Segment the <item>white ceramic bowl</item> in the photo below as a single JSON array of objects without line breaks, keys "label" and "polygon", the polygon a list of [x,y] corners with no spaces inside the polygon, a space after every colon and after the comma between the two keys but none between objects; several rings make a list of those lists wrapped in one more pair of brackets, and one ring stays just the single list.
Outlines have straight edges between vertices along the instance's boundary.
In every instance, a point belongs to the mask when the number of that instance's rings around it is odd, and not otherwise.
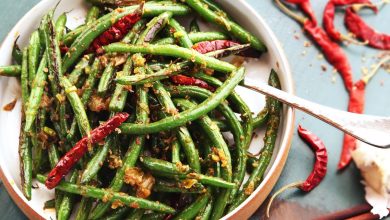
[{"label": "white ceramic bowl", "polygon": [[[18,140],[20,125],[20,113],[21,107],[19,100],[14,110],[10,112],[0,110],[0,176],[6,188],[15,202],[30,219],[56,219],[53,210],[43,210],[43,203],[53,197],[53,191],[49,191],[42,184],[38,189],[34,189],[31,202],[25,199],[20,188],[20,177],[18,151]],[[237,22],[264,41],[268,48],[269,52],[265,54],[258,60],[251,60],[246,64],[247,68],[246,80],[252,84],[267,80],[271,68],[276,69],[279,74],[283,90],[293,94],[293,82],[288,63],[280,45],[271,30],[260,16],[243,0],[220,0],[221,5]],[[278,179],[286,160],[291,142],[294,123],[294,113],[291,108],[285,107],[283,113],[283,119],[280,127],[276,146],[271,163],[261,184],[246,201],[235,210],[224,217],[226,219],[246,219],[256,210],[268,195]],[[5,39],[0,49],[0,65],[11,65],[11,53],[13,43],[16,37],[20,35],[19,43],[22,47],[26,45],[31,32],[37,28],[42,16],[57,3],[57,1],[47,0],[42,0],[19,21]],[[87,7],[83,4],[83,0],[62,0],[57,9],[57,15],[68,10],[68,27],[73,28],[82,23]],[[18,81],[14,78],[0,77],[0,108],[21,95]],[[264,96],[239,88],[238,91],[248,103],[255,114],[262,109],[264,102]],[[262,138],[265,131],[258,130],[258,137],[254,139],[250,148],[250,152],[258,152],[263,146]]]}]

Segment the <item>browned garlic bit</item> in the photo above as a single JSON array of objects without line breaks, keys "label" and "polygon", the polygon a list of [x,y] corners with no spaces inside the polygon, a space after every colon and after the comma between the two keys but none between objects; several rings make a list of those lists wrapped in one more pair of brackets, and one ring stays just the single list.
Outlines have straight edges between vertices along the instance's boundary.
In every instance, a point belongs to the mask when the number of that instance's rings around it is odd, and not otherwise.
[{"label": "browned garlic bit", "polygon": [[125,183],[126,183],[132,186],[136,189],[136,196],[140,198],[147,198],[151,193],[155,180],[153,176],[149,173],[144,173],[141,169],[137,167],[132,167],[134,168],[129,168],[125,170],[125,174],[124,179]]}]

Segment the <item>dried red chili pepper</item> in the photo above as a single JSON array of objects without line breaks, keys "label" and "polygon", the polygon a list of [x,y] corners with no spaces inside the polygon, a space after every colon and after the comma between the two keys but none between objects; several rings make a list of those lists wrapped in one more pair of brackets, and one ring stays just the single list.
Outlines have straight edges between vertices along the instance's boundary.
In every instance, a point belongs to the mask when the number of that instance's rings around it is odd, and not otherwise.
[{"label": "dried red chili pepper", "polygon": [[[386,56],[380,60],[377,65],[373,68],[371,72],[355,83],[350,95],[348,110],[350,112],[361,114],[364,112],[365,98],[365,90],[366,86],[372,77],[376,74],[378,70],[382,65],[390,60],[390,56]],[[338,170],[342,170],[349,165],[352,159],[351,153],[356,149],[357,145],[357,140],[353,137],[345,133],[343,141],[343,146],[342,151],[338,165]]]},{"label": "dried red chili pepper", "polygon": [[123,17],[120,19],[107,30],[101,34],[101,35],[94,39],[94,40],[91,44],[88,50],[88,54],[89,53],[93,52],[102,53],[101,47],[107,45],[111,43],[120,41],[129,31],[133,26],[133,25],[141,19],[143,12],[143,5],[145,4],[141,4],[139,8],[132,13]]},{"label": "dried red chili pepper", "polygon": [[364,41],[367,41],[368,45],[375,48],[385,50],[390,50],[390,35],[382,33],[380,33],[376,31],[372,28],[354,11],[352,7],[349,7],[346,11],[345,15],[345,19],[344,21],[346,26],[348,30],[352,33],[358,38]]},{"label": "dried red chili pepper", "polygon": [[88,146],[96,143],[102,140],[111,133],[123,123],[129,117],[129,113],[118,113],[103,124],[91,131],[89,137],[84,137],[78,142],[76,144],[73,148],[64,155],[53,169],[52,169],[47,178],[45,184],[48,189],[51,189],[57,186],[62,179],[80,159],[88,150]]},{"label": "dried red chili pepper", "polygon": [[171,76],[170,78],[173,83],[180,85],[187,85],[196,86],[212,91],[212,92],[216,90],[204,81],[193,77],[190,77],[182,75],[174,75],[176,76]]},{"label": "dried red chili pepper", "polygon": [[61,54],[65,54],[69,51],[69,47],[65,45],[61,45],[60,48],[60,50]]},{"label": "dried red chili pepper", "polygon": [[314,12],[311,6],[310,0],[286,0],[286,2],[293,4],[294,4],[298,5],[301,9],[309,18],[309,20],[310,20],[316,24],[317,24],[317,20]]},{"label": "dried red chili pepper", "polygon": [[[349,103],[348,110],[350,112],[361,114],[362,114],[364,110],[365,96],[365,89],[366,83],[362,80],[360,80],[355,83],[353,88],[350,93]],[[357,146],[357,142],[355,138],[345,133],[343,141],[343,146],[342,151],[338,165],[338,170],[344,169],[344,168],[351,162],[352,158],[351,152],[355,150]]]},{"label": "dried red chili pepper", "polygon": [[372,3],[368,0],[330,0],[325,7],[323,15],[323,23],[324,29],[327,33],[331,39],[337,42],[340,42],[344,40],[357,44],[364,44],[364,42],[358,42],[350,37],[346,35],[341,34],[336,28],[334,25],[335,12],[336,6],[342,6],[354,4],[366,4],[372,9],[376,12],[377,12],[377,7],[371,4]]},{"label": "dried red chili pepper", "polygon": [[[215,40],[211,41],[205,41],[197,43],[191,47],[193,49],[200,53],[205,54],[210,52],[214,52],[214,51],[237,47],[238,46],[242,44],[229,40]],[[242,56],[249,57],[258,58],[261,54],[252,48],[250,47],[243,47],[241,48],[237,48],[237,51],[231,51],[226,53],[228,56],[231,53]],[[244,46],[246,45],[241,45]]]},{"label": "dried red chili pepper", "polygon": [[324,144],[316,135],[309,131],[303,128],[299,125],[298,129],[298,133],[301,138],[310,146],[315,154],[315,163],[312,171],[306,180],[301,182],[292,183],[283,187],[274,194],[271,198],[268,204],[267,209],[267,215],[269,218],[269,213],[270,207],[274,199],[278,195],[286,190],[286,189],[299,187],[298,188],[305,192],[309,192],[319,185],[326,175],[327,169],[328,157],[326,148]]},{"label": "dried red chili pepper", "polygon": [[333,42],[322,28],[313,24],[308,20],[304,24],[304,29],[313,39],[321,49],[324,55],[329,62],[340,74],[343,79],[346,88],[349,93],[352,89],[353,85],[353,76],[351,67],[346,55],[342,49],[338,44]]},{"label": "dried red chili pepper", "polygon": [[[352,76],[353,76],[350,64],[343,50],[338,44],[333,42],[322,28],[318,26],[316,22],[311,21],[311,20],[297,15],[292,12],[281,3],[280,0],[276,0],[276,2],[280,8],[282,10],[289,15],[302,24],[303,24],[304,30],[311,36],[314,41],[321,49],[326,58],[334,67],[340,74],[343,79],[346,88],[348,92],[352,90],[353,84],[353,80]],[[293,1],[299,1],[295,0]]]},{"label": "dried red chili pepper", "polygon": [[214,40],[212,41],[205,41],[197,43],[191,47],[193,48],[193,49],[200,53],[205,54],[214,51],[224,49],[231,47],[241,45],[238,43],[233,41],[227,40]]}]

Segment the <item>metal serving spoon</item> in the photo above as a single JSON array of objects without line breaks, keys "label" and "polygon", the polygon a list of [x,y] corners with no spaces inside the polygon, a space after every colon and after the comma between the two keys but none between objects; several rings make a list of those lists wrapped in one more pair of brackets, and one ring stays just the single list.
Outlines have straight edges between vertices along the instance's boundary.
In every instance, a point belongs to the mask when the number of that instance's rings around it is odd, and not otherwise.
[{"label": "metal serving spoon", "polygon": [[242,86],[255,91],[272,97],[279,100],[284,103],[309,114],[356,138],[359,140],[376,147],[385,149],[390,148],[390,117],[382,117],[358,114],[348,112],[339,110],[314,103],[277,89],[266,84],[260,86],[240,85]]}]

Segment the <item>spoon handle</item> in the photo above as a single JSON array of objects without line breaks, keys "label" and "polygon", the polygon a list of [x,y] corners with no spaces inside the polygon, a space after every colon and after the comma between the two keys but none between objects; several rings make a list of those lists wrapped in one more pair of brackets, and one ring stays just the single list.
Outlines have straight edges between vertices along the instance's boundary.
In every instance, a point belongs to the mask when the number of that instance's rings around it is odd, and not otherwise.
[{"label": "spoon handle", "polygon": [[381,117],[358,114],[343,111],[328,107],[312,102],[306,100],[264,84],[259,86],[242,85],[242,86],[252,90],[272,97],[279,100],[284,103],[309,114],[358,139],[368,144],[381,148],[390,148],[390,118],[386,117]]}]

